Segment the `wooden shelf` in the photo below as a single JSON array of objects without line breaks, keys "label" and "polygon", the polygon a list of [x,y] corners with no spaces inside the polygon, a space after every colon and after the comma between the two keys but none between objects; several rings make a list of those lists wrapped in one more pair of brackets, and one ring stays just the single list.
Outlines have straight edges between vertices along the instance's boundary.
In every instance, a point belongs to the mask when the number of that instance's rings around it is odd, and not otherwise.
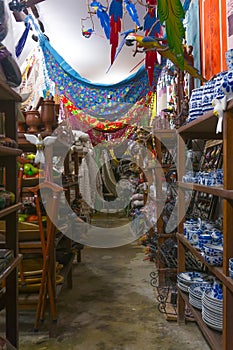
[{"label": "wooden shelf", "polygon": [[12,260],[6,268],[0,275],[0,282],[8,276],[9,276],[9,275],[18,265],[22,258],[22,255],[18,255],[17,257]]},{"label": "wooden shelf", "polygon": [[227,190],[220,186],[208,186],[192,183],[179,182],[181,181],[177,182],[178,186],[182,189],[192,191],[196,191],[203,192],[226,199],[233,200],[233,190]]},{"label": "wooden shelf", "polygon": [[15,156],[13,157],[21,155],[22,151],[23,150],[11,147],[7,147],[2,145],[0,145],[0,154],[1,158],[3,156],[11,157],[9,156]]},{"label": "wooden shelf", "polygon": [[[21,206],[21,203],[18,203],[17,182],[17,157],[22,153],[21,149],[0,145],[0,161],[3,165],[5,170],[4,187],[14,193],[16,198],[16,204],[10,206],[0,210],[0,218],[4,218],[6,222],[6,230],[5,234],[6,238],[6,242],[2,246],[12,251],[14,256],[13,260],[0,276],[0,280],[5,279],[6,285],[6,292],[1,299],[4,303],[6,317],[5,318],[5,338],[15,349],[19,349],[18,338],[18,309],[17,305],[18,301],[17,275],[17,267],[22,257],[18,253],[18,236],[17,213]],[[18,102],[22,101],[21,96],[18,94],[5,83],[0,80],[0,112],[4,113],[5,117],[5,136],[17,142],[17,114]]]},{"label": "wooden shelf", "polygon": [[202,319],[202,316],[201,311],[195,308],[189,303],[189,299],[188,294],[186,294],[178,288],[178,292],[188,306],[191,311],[193,316],[198,324],[200,329],[208,342],[212,350],[221,350],[222,348],[222,333],[214,330],[207,326]]},{"label": "wooden shelf", "polygon": [[[185,139],[197,139],[195,138],[202,139],[222,139],[224,134],[220,133],[216,134],[216,130],[218,119],[218,117],[213,114],[213,111],[210,111],[199,117],[197,119],[183,126],[182,126],[177,130],[180,135]],[[233,108],[233,100],[229,101],[226,111],[231,111]]]},{"label": "wooden shelf", "polygon": [[17,211],[21,208],[22,204],[21,203],[17,203],[15,204],[0,210],[0,218],[7,216],[10,214],[12,214],[12,213]]},{"label": "wooden shelf", "polygon": [[233,293],[233,279],[232,279],[224,274],[222,268],[223,267],[219,267],[213,266],[205,262],[204,258],[196,248],[190,244],[190,242],[185,238],[183,234],[181,234],[177,233],[176,235],[178,240],[199,260],[207,267],[209,272],[210,272],[223,282],[223,284],[227,286],[229,290],[231,290]]},{"label": "wooden shelf", "polygon": [[[232,156],[233,140],[233,136],[232,132],[233,126],[233,98],[228,103],[223,118],[222,133],[216,134],[216,129],[218,117],[214,115],[212,111],[206,113],[195,120],[181,127],[178,131],[180,138],[178,144],[178,172],[179,176],[178,189],[179,196],[178,215],[182,219],[185,215],[185,210],[184,205],[185,195],[184,191],[195,191],[207,193],[220,198],[224,199],[222,208],[224,241],[223,252],[223,267],[218,267],[212,266],[204,261],[204,257],[190,243],[183,235],[183,221],[181,220],[179,226],[179,233],[177,234],[178,244],[178,272],[185,271],[185,264],[186,260],[185,253],[187,249],[201,262],[206,266],[207,270],[223,283],[223,291],[224,295],[223,302],[223,323],[222,342],[217,342],[217,339],[213,340],[215,332],[211,333],[197,313],[196,314],[200,328],[203,332],[212,349],[232,350],[232,330],[233,286],[233,281],[228,275],[229,258],[233,256],[233,237],[232,233],[233,221],[233,207],[232,203],[233,197],[233,178],[232,174],[233,170]],[[218,186],[205,186],[197,184],[181,182],[182,176],[185,175],[185,149],[183,140],[185,141],[191,139],[208,139],[215,140],[222,139],[223,143],[223,168],[224,184],[222,187]],[[184,300],[179,298],[178,312],[180,320],[184,319]]]},{"label": "wooden shelf", "polygon": [[12,101],[21,102],[22,100],[21,96],[18,94],[12,89],[7,84],[0,80],[0,92],[1,100],[6,101]]}]

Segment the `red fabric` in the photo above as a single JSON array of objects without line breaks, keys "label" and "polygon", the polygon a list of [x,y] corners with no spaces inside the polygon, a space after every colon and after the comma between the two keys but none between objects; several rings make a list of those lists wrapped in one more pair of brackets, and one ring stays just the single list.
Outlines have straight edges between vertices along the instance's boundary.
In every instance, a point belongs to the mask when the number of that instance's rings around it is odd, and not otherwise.
[{"label": "red fabric", "polygon": [[226,0],[206,0],[204,1],[200,1],[200,21],[201,43],[202,76],[203,74],[206,79],[210,79],[214,75],[226,69],[225,53],[227,49],[226,19]]}]

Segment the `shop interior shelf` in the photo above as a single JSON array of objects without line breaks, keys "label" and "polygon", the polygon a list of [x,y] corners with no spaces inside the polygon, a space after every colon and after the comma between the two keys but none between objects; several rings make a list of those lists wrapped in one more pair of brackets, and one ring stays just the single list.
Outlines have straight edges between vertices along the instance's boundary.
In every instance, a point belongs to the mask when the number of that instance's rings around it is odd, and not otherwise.
[{"label": "shop interior shelf", "polygon": [[191,310],[192,314],[199,326],[201,330],[208,342],[211,347],[212,350],[221,350],[222,348],[222,333],[218,331],[216,331],[212,329],[205,324],[202,319],[201,311],[193,307],[189,302],[188,294],[187,294],[183,292],[179,289],[179,293],[180,295],[184,300],[186,304],[189,308]]}]

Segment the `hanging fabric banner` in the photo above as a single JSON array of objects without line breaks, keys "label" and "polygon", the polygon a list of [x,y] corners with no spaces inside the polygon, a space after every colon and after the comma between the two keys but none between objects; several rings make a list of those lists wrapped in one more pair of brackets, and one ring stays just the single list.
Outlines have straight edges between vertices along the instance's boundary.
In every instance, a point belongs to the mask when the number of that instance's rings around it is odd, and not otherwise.
[{"label": "hanging fabric banner", "polygon": [[[25,20],[26,24],[29,21],[37,32],[40,46],[43,52],[49,78],[55,83],[58,94],[63,95],[73,103],[76,107],[97,118],[101,117],[111,121],[115,121],[126,113],[137,101],[146,96],[151,89],[148,83],[147,73],[143,65],[138,71],[122,81],[118,83],[110,85],[104,84],[95,84],[82,77],[63,59],[51,45],[36,23],[31,15],[28,15]],[[160,64],[155,65],[154,72],[153,86],[156,85],[157,79],[166,60],[162,59]]]},{"label": "hanging fabric banner", "polygon": [[[110,121],[106,119],[100,118],[87,114],[83,110],[79,109],[70,101],[64,96],[61,96],[61,101],[64,106],[75,118],[73,121],[73,126],[79,128],[80,128],[80,122],[85,125],[89,128],[93,128],[104,131],[115,131],[124,127],[127,125],[136,125],[141,126],[145,119],[147,120],[147,123],[149,126],[151,114],[151,110],[150,105],[147,100],[143,98],[139,101],[131,106],[127,113],[120,118],[115,121]],[[83,126],[81,129],[83,130]]]},{"label": "hanging fabric banner", "polygon": [[[93,84],[82,77],[73,70],[51,46],[47,40],[42,41],[42,48],[44,55],[48,73],[50,78],[56,85],[60,95],[64,95],[78,108],[89,114],[98,118],[101,117],[113,121],[117,120],[125,114],[138,100],[147,95],[151,88],[148,83],[147,73],[144,68],[140,68],[137,72],[126,79],[116,84],[110,85]],[[160,74],[162,65],[157,65],[155,69],[154,79],[154,83],[156,83],[158,75]]]}]

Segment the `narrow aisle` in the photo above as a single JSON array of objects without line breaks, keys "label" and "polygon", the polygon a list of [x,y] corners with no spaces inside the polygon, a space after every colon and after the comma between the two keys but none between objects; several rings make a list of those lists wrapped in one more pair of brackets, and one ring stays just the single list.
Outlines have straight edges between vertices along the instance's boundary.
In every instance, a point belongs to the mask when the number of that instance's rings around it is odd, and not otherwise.
[{"label": "narrow aisle", "polygon": [[191,322],[184,326],[180,326],[175,322],[168,322],[158,310],[151,285],[149,274],[154,268],[154,264],[143,260],[145,255],[141,247],[134,243],[124,246],[110,249],[86,248],[82,251],[82,262],[74,266],[73,275],[74,282],[72,290],[64,289],[58,300],[58,314],[57,337],[52,339],[41,330],[37,335],[29,331],[22,322],[25,317],[21,316],[20,350],[56,350],[64,349],[69,350],[178,350],[210,350],[195,323]]}]

